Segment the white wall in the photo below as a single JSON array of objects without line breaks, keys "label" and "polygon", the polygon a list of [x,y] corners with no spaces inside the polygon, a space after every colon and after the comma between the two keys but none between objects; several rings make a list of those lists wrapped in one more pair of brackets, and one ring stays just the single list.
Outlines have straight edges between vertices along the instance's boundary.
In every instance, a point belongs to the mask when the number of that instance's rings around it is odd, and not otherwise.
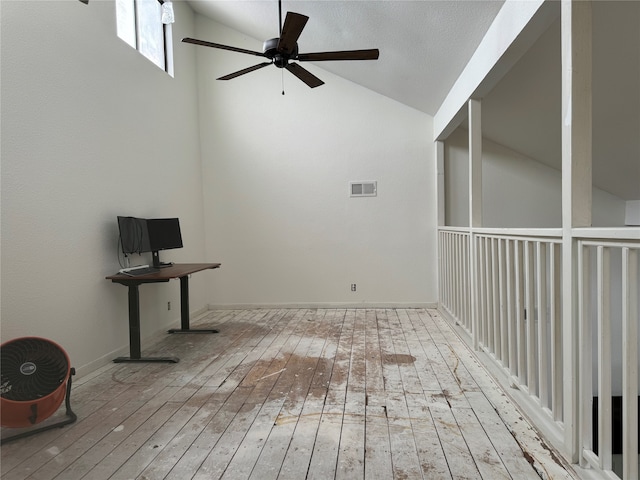
[{"label": "white wall", "polygon": [[[271,66],[227,82],[214,80],[218,77],[260,62],[257,58],[236,53],[192,46],[198,49],[200,111],[208,259],[224,264],[213,280],[212,304],[217,306],[234,305],[423,305],[437,302],[436,271],[436,211],[435,166],[432,143],[432,118],[305,63],[305,67],[327,83],[313,90],[286,71]],[[260,51],[262,44],[199,16],[196,23],[198,38]],[[377,180],[378,197],[350,199],[348,183],[360,180]],[[352,283],[358,284],[356,293],[349,291]]]},{"label": "white wall", "polygon": [[[561,227],[561,172],[487,139],[483,139],[483,226],[488,227],[502,227],[557,228]],[[445,169],[447,226],[468,226],[468,131],[459,127],[445,142]],[[600,189],[593,187],[593,225],[599,227],[624,226],[625,201]]]},{"label": "white wall", "polygon": [[[114,1],[91,1],[88,6],[76,1],[30,1],[2,2],[2,109],[2,199],[2,295],[1,300],[2,342],[25,335],[41,336],[60,342],[81,374],[111,359],[116,351],[128,352],[127,289],[104,279],[118,270],[116,215],[180,216],[185,248],[167,253],[162,259],[182,261],[204,261],[203,206],[199,156],[195,67],[195,55],[190,49],[175,53],[175,79],[157,68],[116,36]],[[177,282],[141,287],[142,330],[144,338],[178,320],[179,286]],[[176,2],[176,39],[192,32],[194,15],[186,5]],[[208,300],[204,290],[209,272],[192,278],[191,309],[204,308]],[[167,300],[177,306],[167,313]]]}]

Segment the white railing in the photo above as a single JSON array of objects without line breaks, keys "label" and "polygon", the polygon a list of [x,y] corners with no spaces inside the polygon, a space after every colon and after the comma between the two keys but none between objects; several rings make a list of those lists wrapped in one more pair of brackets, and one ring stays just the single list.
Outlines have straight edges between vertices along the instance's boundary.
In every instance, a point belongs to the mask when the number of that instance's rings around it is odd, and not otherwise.
[{"label": "white railing", "polygon": [[580,338],[579,359],[581,444],[583,462],[607,478],[638,479],[638,334],[640,283],[640,241],[627,241],[615,239],[590,238],[585,235],[577,239],[578,263],[578,300]]},{"label": "white railing", "polygon": [[440,233],[439,245],[440,251],[440,272],[445,273],[440,278],[441,303],[447,310],[470,335],[472,331],[471,318],[470,270],[469,232],[465,231],[450,230]]},{"label": "white railing", "polygon": [[477,234],[474,239],[477,243],[479,280],[478,284],[479,294],[478,334],[479,342],[512,376],[512,382],[537,400],[540,406],[555,420],[562,421],[562,345],[560,315],[561,308],[560,279],[560,238],[538,237],[522,237],[482,234]]},{"label": "white railing", "polygon": [[[563,338],[562,311],[562,231],[558,229],[475,229],[444,227],[439,230],[440,306],[468,335],[469,342],[477,349],[487,354],[488,361],[521,393],[516,399],[543,432],[556,440],[577,435],[582,465],[601,473],[603,478],[638,479],[638,341],[640,236],[637,230],[621,229],[614,230],[578,229],[572,236],[576,259],[576,272],[566,273],[577,280],[579,333],[572,338]],[[621,453],[612,426],[612,396],[623,398]],[[577,377],[581,386],[576,405],[563,403],[563,384]],[[569,422],[577,432],[565,432],[563,407],[579,411],[580,421],[576,424]],[[564,348],[578,354],[577,366],[563,364]]]},{"label": "white railing", "polygon": [[[465,229],[446,229],[440,230],[440,255],[441,307],[467,331],[478,349],[488,353],[497,366],[509,377],[511,386],[517,387],[531,398],[531,403],[548,417],[551,428],[562,429],[562,386],[563,382],[562,355],[560,273],[561,267],[560,230],[522,230],[484,229],[471,234]],[[470,263],[470,250],[473,245],[476,269]],[[555,436],[562,436],[558,430]]]}]

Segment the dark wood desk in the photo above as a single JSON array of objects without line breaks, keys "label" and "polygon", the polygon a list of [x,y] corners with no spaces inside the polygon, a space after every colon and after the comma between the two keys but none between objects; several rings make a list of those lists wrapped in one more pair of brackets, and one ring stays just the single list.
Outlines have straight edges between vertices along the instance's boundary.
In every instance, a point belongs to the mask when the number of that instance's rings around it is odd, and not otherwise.
[{"label": "dark wood desk", "polygon": [[217,330],[209,329],[191,329],[189,325],[189,302],[188,275],[208,269],[215,269],[220,267],[221,263],[199,263],[197,264],[175,264],[168,267],[161,268],[159,272],[145,275],[133,276],[119,273],[105,278],[128,287],[129,326],[130,346],[130,357],[119,357],[114,359],[114,363],[131,362],[169,362],[176,363],[180,360],[176,357],[141,357],[139,290],[140,284],[166,282],[176,278],[180,278],[181,328],[168,330],[169,333],[217,333]]}]

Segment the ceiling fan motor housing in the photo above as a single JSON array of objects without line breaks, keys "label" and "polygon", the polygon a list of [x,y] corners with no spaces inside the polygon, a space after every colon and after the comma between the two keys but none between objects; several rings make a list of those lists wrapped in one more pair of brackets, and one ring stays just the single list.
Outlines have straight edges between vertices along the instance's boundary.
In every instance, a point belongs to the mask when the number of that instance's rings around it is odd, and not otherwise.
[{"label": "ceiling fan motor housing", "polygon": [[297,42],[294,49],[291,54],[287,54],[278,50],[278,45],[281,38],[271,38],[273,39],[266,40],[263,44],[263,52],[265,56],[273,61],[274,65],[280,68],[284,68],[288,63],[290,59],[295,59],[298,54],[298,47]]},{"label": "ceiling fan motor housing", "polygon": [[58,410],[66,394],[66,386],[70,377],[71,369],[68,355],[59,345],[47,339],[36,337],[23,337],[0,344],[0,424],[4,427],[16,428],[32,426],[46,419]]}]

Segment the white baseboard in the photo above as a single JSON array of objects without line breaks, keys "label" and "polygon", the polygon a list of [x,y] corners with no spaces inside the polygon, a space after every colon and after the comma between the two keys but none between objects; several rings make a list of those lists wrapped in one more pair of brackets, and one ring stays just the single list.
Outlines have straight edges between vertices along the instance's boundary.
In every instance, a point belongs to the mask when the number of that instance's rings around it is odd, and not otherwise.
[{"label": "white baseboard", "polygon": [[209,310],[229,310],[252,309],[296,309],[300,308],[313,309],[398,309],[433,309],[437,308],[438,304],[429,302],[407,303],[381,302],[370,302],[352,303],[348,302],[342,303],[338,302],[333,304],[329,302],[325,303],[295,303],[253,304],[208,304]]}]

